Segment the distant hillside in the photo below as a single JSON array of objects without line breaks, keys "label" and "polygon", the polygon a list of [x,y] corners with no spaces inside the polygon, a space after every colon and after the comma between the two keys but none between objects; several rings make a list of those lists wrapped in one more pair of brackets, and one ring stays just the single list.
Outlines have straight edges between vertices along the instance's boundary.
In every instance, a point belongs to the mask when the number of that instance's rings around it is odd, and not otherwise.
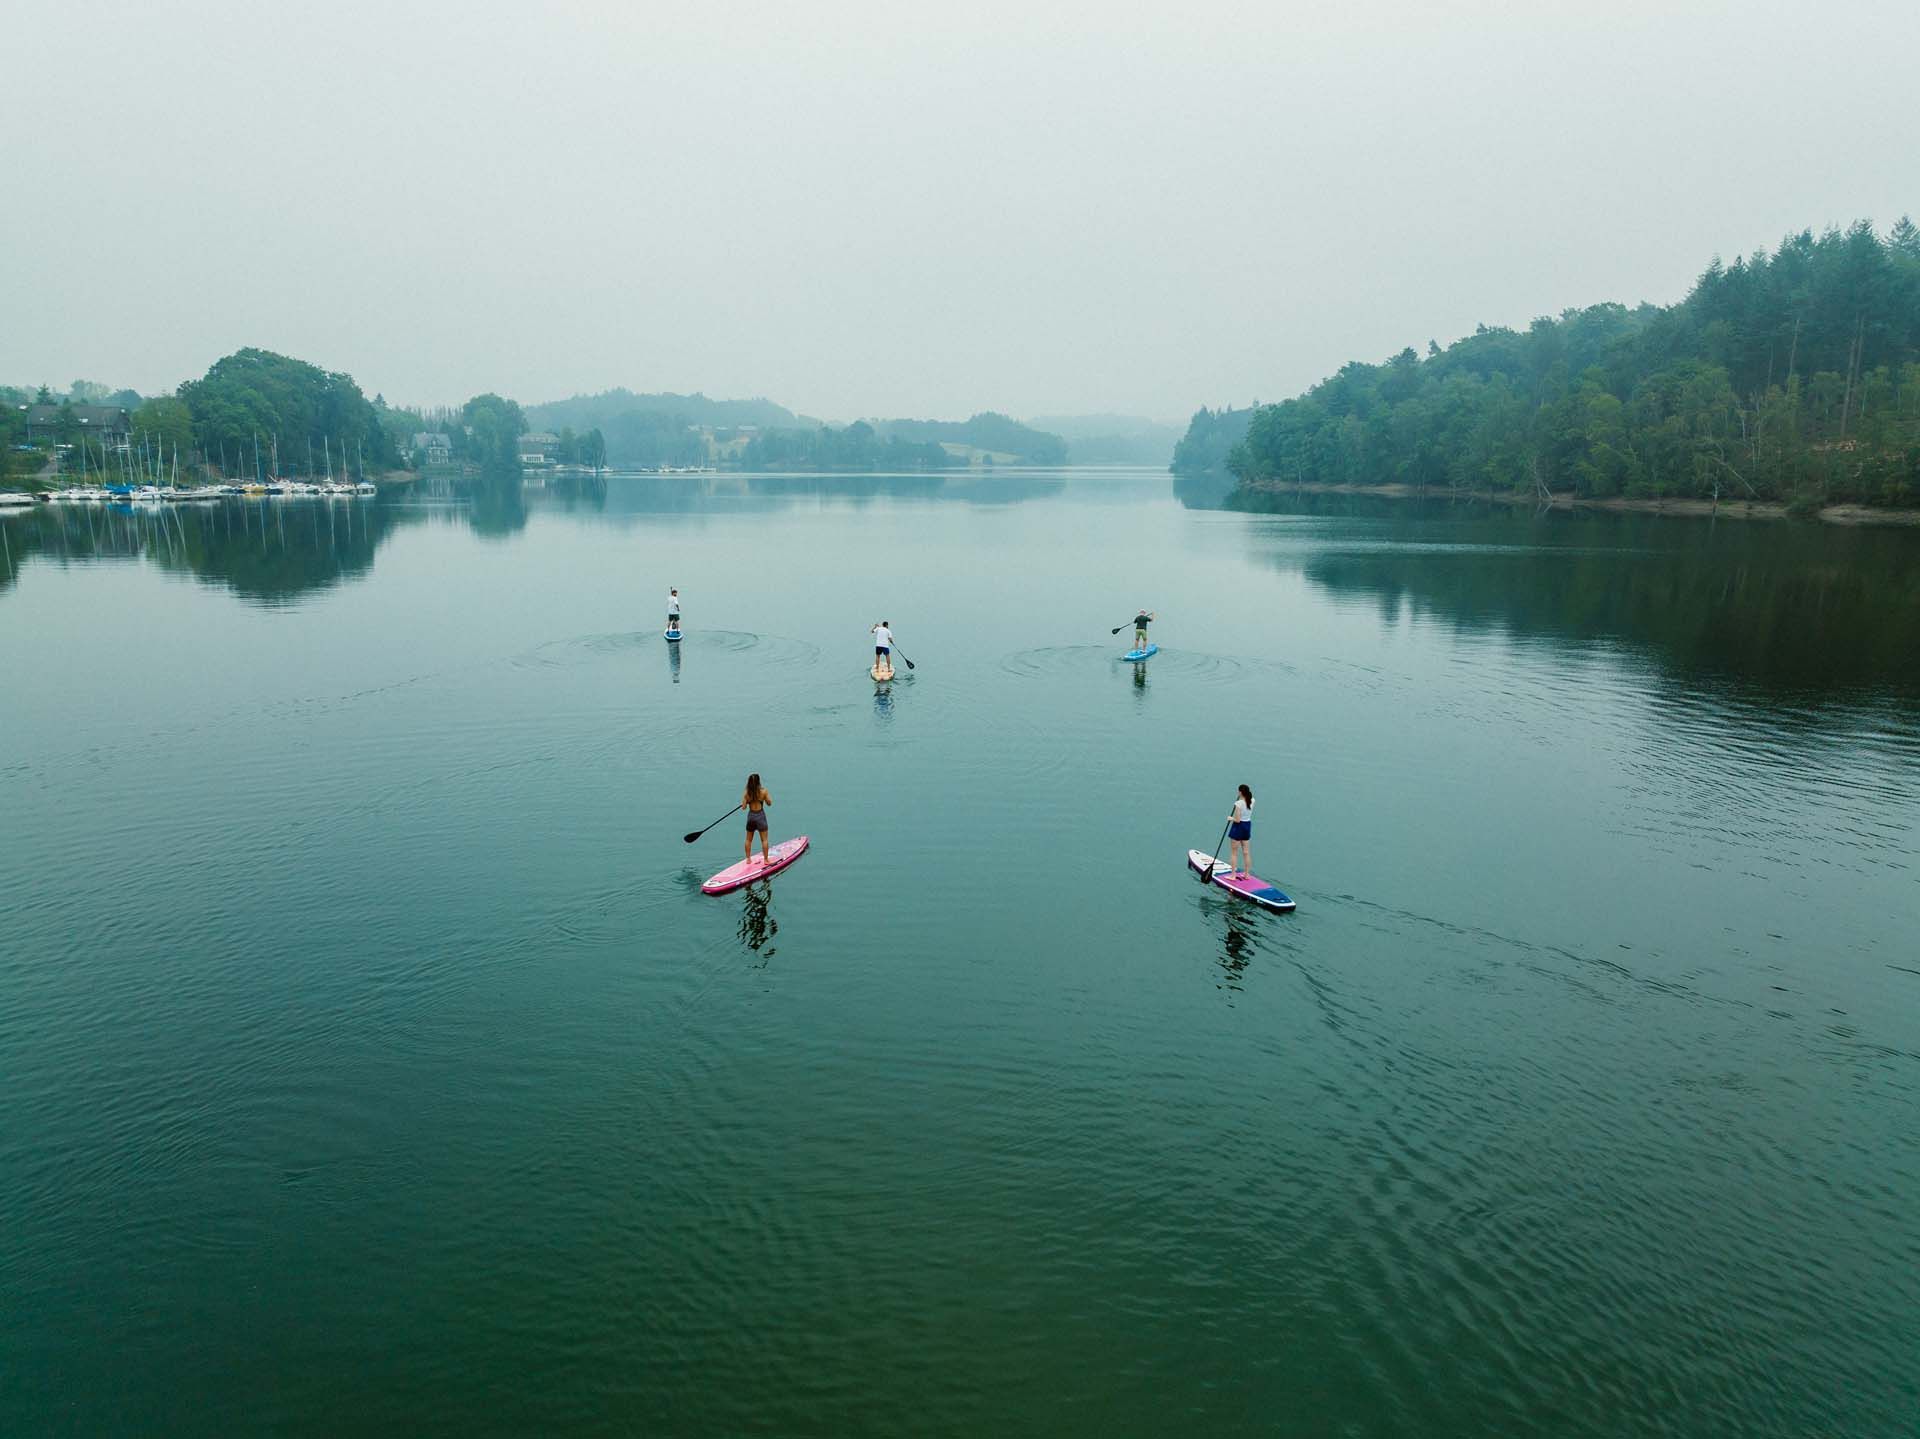
[{"label": "distant hillside", "polygon": [[1175,447],[1170,467],[1177,474],[1192,476],[1227,473],[1229,455],[1245,439],[1254,408],[1243,409],[1199,410],[1194,415],[1185,434]]},{"label": "distant hillside", "polygon": [[819,471],[904,473],[941,470],[966,465],[966,460],[953,458],[938,442],[909,440],[899,435],[880,435],[872,425],[859,421],[845,427],[769,428],[755,432],[730,459],[748,471]]},{"label": "distant hillside", "polygon": [[1066,462],[1069,447],[1059,435],[1044,432],[994,412],[981,412],[962,422],[892,419],[880,419],[869,422],[880,437],[915,444],[935,443],[963,445],[995,454],[1010,455],[1020,462],[1038,465],[1058,465]]},{"label": "distant hillside", "polygon": [[1177,428],[1141,417],[1111,414],[1033,417],[1028,423],[1040,430],[1055,434],[1067,441],[1069,462],[1077,464],[1133,464],[1167,466],[1182,435]]},{"label": "distant hillside", "polygon": [[967,448],[1034,464],[1063,464],[1068,446],[1058,437],[989,411],[958,422],[899,419],[866,421],[836,430],[766,399],[714,400],[700,394],[640,394],[616,388],[601,394],[527,406],[524,413],[531,428],[582,433],[598,428],[605,438],[608,462],[615,466],[693,465],[716,462],[770,468],[925,468],[968,463]]},{"label": "distant hillside", "polygon": [[603,393],[528,406],[524,412],[530,427],[556,432],[569,428],[581,433],[598,428],[605,438],[608,462],[616,467],[705,464],[710,456],[702,427],[718,430],[810,427],[814,423],[767,399],[715,400],[700,394],[638,394],[620,387]]},{"label": "distant hillside", "polygon": [[[1903,218],[1883,241],[1868,223],[1787,237],[1775,252],[1708,266],[1684,301],[1667,307],[1603,304],[1535,320],[1525,332],[1486,327],[1446,348],[1406,349],[1383,364],[1351,363],[1298,398],[1258,409],[1228,463],[1243,483],[1391,484],[1583,497],[1698,497],[1783,500],[1808,509],[1836,500],[1902,506],[1920,502],[1920,229]],[[1214,420],[1202,411],[1182,448],[1197,441]]]},{"label": "distant hillside", "polygon": [[622,387],[591,396],[580,396],[528,406],[524,410],[529,422],[552,430],[564,425],[578,430],[599,426],[604,428],[609,420],[628,413],[669,414],[686,416],[689,423],[719,427],[751,426],[774,427],[801,427],[811,423],[783,406],[764,398],[715,400],[702,394],[636,393]]}]

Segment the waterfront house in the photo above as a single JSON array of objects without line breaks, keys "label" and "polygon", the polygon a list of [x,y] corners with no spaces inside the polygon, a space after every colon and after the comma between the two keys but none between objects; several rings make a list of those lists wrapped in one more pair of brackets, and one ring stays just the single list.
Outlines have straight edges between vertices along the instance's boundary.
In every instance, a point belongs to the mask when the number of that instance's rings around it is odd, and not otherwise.
[{"label": "waterfront house", "polygon": [[413,435],[412,449],[421,456],[420,463],[423,468],[448,466],[453,462],[451,437],[443,433],[418,432]]},{"label": "waterfront house", "polygon": [[[122,407],[105,405],[79,404],[68,407],[54,403],[33,403],[23,407],[25,424],[25,437],[29,443],[51,443],[84,436],[110,448],[126,444],[130,433],[130,411]],[[62,411],[69,408],[76,428],[72,435],[62,435]]]},{"label": "waterfront house", "polygon": [[560,444],[559,437],[551,432],[530,432],[519,437],[517,449],[519,462],[523,467],[545,467],[553,464]]}]

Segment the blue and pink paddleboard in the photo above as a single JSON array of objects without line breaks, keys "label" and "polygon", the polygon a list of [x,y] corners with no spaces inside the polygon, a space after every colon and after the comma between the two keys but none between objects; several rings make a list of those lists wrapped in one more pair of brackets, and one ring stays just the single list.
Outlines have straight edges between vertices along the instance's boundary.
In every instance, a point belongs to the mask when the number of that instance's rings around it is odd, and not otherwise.
[{"label": "blue and pink paddleboard", "polygon": [[1295,901],[1276,886],[1251,874],[1242,875],[1231,873],[1226,862],[1217,860],[1206,852],[1189,850],[1189,867],[1197,873],[1205,873],[1212,864],[1212,883],[1264,908],[1280,912],[1291,912],[1296,908]]},{"label": "blue and pink paddleboard", "polygon": [[799,858],[808,849],[809,837],[802,835],[771,846],[764,860],[758,856],[738,862],[708,879],[701,886],[702,892],[709,895],[723,894],[742,887],[778,872]]}]

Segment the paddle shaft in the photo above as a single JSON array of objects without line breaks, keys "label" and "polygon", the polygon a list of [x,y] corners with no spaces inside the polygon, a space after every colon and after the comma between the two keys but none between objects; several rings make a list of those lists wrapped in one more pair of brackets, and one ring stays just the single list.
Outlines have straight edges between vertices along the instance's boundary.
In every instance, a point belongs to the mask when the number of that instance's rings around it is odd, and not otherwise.
[{"label": "paddle shaft", "polygon": [[725,814],[698,831],[689,832],[683,836],[683,842],[692,843],[699,839],[706,832],[742,809],[744,805],[744,801]]},{"label": "paddle shaft", "polygon": [[1137,624],[1137,621],[1130,621],[1125,624],[1113,628],[1109,633],[1116,635],[1131,625]]},{"label": "paddle shaft", "polygon": [[1228,831],[1232,825],[1230,820],[1226,828],[1225,828],[1206,869],[1201,872],[1200,879],[1203,884],[1209,882],[1217,862],[1218,851],[1225,843]]}]

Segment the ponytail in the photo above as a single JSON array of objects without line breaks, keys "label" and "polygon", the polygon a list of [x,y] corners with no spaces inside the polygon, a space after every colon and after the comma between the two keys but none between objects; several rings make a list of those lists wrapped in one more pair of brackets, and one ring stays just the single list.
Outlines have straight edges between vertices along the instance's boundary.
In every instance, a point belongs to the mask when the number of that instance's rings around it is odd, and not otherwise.
[{"label": "ponytail", "polygon": [[1249,786],[1243,783],[1238,786],[1238,792],[1250,807],[1252,806],[1254,797],[1252,792]]}]

